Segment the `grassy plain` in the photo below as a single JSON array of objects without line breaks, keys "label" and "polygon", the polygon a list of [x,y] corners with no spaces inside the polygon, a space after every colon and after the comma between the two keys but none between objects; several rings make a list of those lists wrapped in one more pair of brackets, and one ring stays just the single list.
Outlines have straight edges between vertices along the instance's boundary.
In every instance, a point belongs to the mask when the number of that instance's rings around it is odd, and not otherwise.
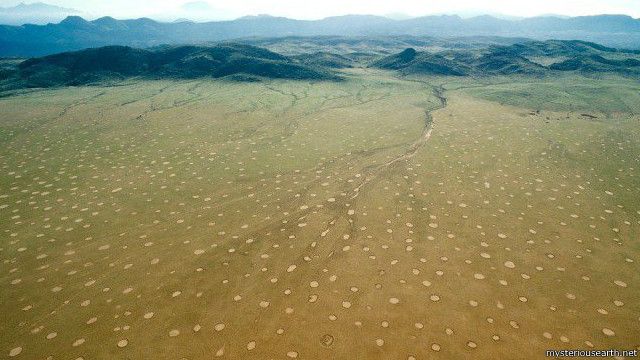
[{"label": "grassy plain", "polygon": [[638,349],[640,321],[640,171],[639,87],[630,81],[573,78],[539,81],[517,79],[423,78],[399,79],[391,73],[359,69],[347,71],[343,82],[266,81],[257,83],[214,81],[130,81],[117,86],[37,90],[0,99],[0,259],[0,315],[0,352],[25,359],[200,359],[216,357],[235,359],[310,359],[543,358],[545,348]]}]

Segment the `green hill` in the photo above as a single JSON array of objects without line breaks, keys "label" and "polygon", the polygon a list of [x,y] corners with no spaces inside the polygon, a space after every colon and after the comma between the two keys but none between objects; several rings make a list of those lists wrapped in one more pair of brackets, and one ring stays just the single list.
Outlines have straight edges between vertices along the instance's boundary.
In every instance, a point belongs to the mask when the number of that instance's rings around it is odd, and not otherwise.
[{"label": "green hill", "polygon": [[412,48],[408,48],[400,53],[386,57],[372,63],[372,67],[391,70],[399,70],[405,74],[409,74],[413,73],[418,74],[440,75],[461,76],[465,75],[469,72],[464,65],[452,60],[446,58],[440,55],[426,52],[419,52]]},{"label": "green hill", "polygon": [[639,54],[640,52],[636,50],[625,50],[617,49],[590,42],[575,40],[549,40],[547,41],[530,41],[505,47],[498,47],[494,48],[504,51],[508,51],[513,54],[523,56],[559,56],[609,53]]},{"label": "green hill", "polygon": [[583,75],[607,73],[630,77],[640,77],[640,57],[636,51],[615,49],[583,41],[571,41],[552,40],[548,41],[530,41],[504,46],[490,46],[484,49],[465,49],[459,50],[451,49],[439,52],[417,51],[413,48],[409,48],[399,53],[381,58],[371,63],[372,67],[399,71],[404,74],[441,75],[459,76],[466,75],[480,76],[491,75],[513,75],[542,76],[562,72],[577,72]]},{"label": "green hill", "polygon": [[335,54],[330,52],[317,52],[313,53],[296,55],[291,58],[298,60],[301,63],[308,66],[316,66],[339,69],[344,68],[350,68],[356,66],[356,60],[348,55]]},{"label": "green hill", "polygon": [[519,74],[522,75],[542,75],[547,69],[544,67],[531,61],[524,57],[502,52],[490,52],[479,57],[472,64],[476,72],[480,74],[505,75]]},{"label": "green hill", "polygon": [[585,57],[575,57],[549,66],[550,70],[565,71],[569,71],[578,72],[583,74],[602,73],[615,73],[628,76],[640,76],[640,60],[634,59],[626,59],[622,60],[608,59],[598,55],[593,55]]},{"label": "green hill", "polygon": [[112,81],[135,77],[154,78],[181,78],[185,79],[206,77],[217,78],[240,74],[249,75],[252,80],[256,77],[308,80],[328,80],[337,79],[336,75],[323,68],[302,64],[295,60],[264,49],[248,45],[232,44],[224,44],[210,47],[192,46],[166,47],[153,50],[144,50],[121,46],[112,46],[59,54],[26,60],[20,64],[13,80],[23,87],[45,87],[88,84],[97,82]]},{"label": "green hill", "polygon": [[378,68],[394,70],[399,70],[408,67],[411,63],[415,61],[418,53],[414,48],[408,48],[400,53],[385,57],[373,63],[372,66]]}]

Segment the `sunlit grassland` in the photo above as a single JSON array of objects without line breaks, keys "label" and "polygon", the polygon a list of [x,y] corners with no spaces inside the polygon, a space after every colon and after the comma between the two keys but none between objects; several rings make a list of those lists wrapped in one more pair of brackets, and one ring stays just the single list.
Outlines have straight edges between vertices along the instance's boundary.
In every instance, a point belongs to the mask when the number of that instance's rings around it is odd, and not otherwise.
[{"label": "sunlit grassland", "polygon": [[[33,91],[0,99],[0,241],[1,351],[7,354],[19,347],[23,358],[237,358],[513,358],[512,354],[543,354],[547,348],[637,348],[640,214],[638,87],[633,83],[614,79],[401,78],[394,74],[361,69],[344,72],[345,82],[268,81],[247,83],[213,80],[185,81],[129,81],[114,87],[83,87]],[[424,143],[420,141],[432,116],[432,131]],[[442,86],[447,102],[445,108],[435,95]]]}]

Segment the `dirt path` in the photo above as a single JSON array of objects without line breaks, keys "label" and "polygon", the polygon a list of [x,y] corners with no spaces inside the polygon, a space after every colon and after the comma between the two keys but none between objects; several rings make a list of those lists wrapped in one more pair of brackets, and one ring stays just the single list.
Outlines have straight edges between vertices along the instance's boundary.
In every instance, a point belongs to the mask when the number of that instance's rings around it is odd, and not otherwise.
[{"label": "dirt path", "polygon": [[402,154],[392,159],[385,163],[374,168],[369,176],[366,177],[362,183],[353,190],[354,194],[351,199],[357,198],[362,188],[378,177],[378,175],[395,165],[401,162],[408,160],[416,155],[419,150],[425,145],[430,138],[433,130],[433,119],[432,112],[445,108],[447,104],[447,99],[444,95],[445,89],[441,86],[433,86],[433,95],[439,100],[440,105],[433,109],[429,110],[425,110],[425,126],[420,137]]}]

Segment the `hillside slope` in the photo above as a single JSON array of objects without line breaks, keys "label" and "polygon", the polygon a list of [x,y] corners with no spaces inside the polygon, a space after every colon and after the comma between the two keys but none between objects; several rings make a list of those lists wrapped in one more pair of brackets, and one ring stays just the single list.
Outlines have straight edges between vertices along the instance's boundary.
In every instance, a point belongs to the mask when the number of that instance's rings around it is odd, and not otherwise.
[{"label": "hillside slope", "polygon": [[419,51],[409,48],[399,53],[381,58],[371,63],[371,67],[399,71],[404,74],[439,75],[461,76],[466,75],[480,76],[485,75],[520,75],[539,76],[552,74],[556,72],[575,72],[585,75],[607,73],[631,77],[640,77],[640,57],[637,51],[622,50],[606,47],[593,43],[578,41],[565,41],[554,40],[541,42],[534,41],[504,46],[493,46],[480,50],[449,50],[438,53]]},{"label": "hillside slope", "polygon": [[19,65],[14,81],[23,87],[44,87],[86,84],[108,80],[117,80],[133,77],[158,78],[195,78],[206,77],[219,78],[232,75],[242,74],[259,77],[272,78],[316,80],[338,79],[335,75],[321,68],[303,65],[289,58],[267,50],[247,45],[233,44],[225,44],[211,47],[188,46],[174,47],[166,47],[154,50],[135,49],[130,47],[114,46],[58,54],[24,61]]}]

